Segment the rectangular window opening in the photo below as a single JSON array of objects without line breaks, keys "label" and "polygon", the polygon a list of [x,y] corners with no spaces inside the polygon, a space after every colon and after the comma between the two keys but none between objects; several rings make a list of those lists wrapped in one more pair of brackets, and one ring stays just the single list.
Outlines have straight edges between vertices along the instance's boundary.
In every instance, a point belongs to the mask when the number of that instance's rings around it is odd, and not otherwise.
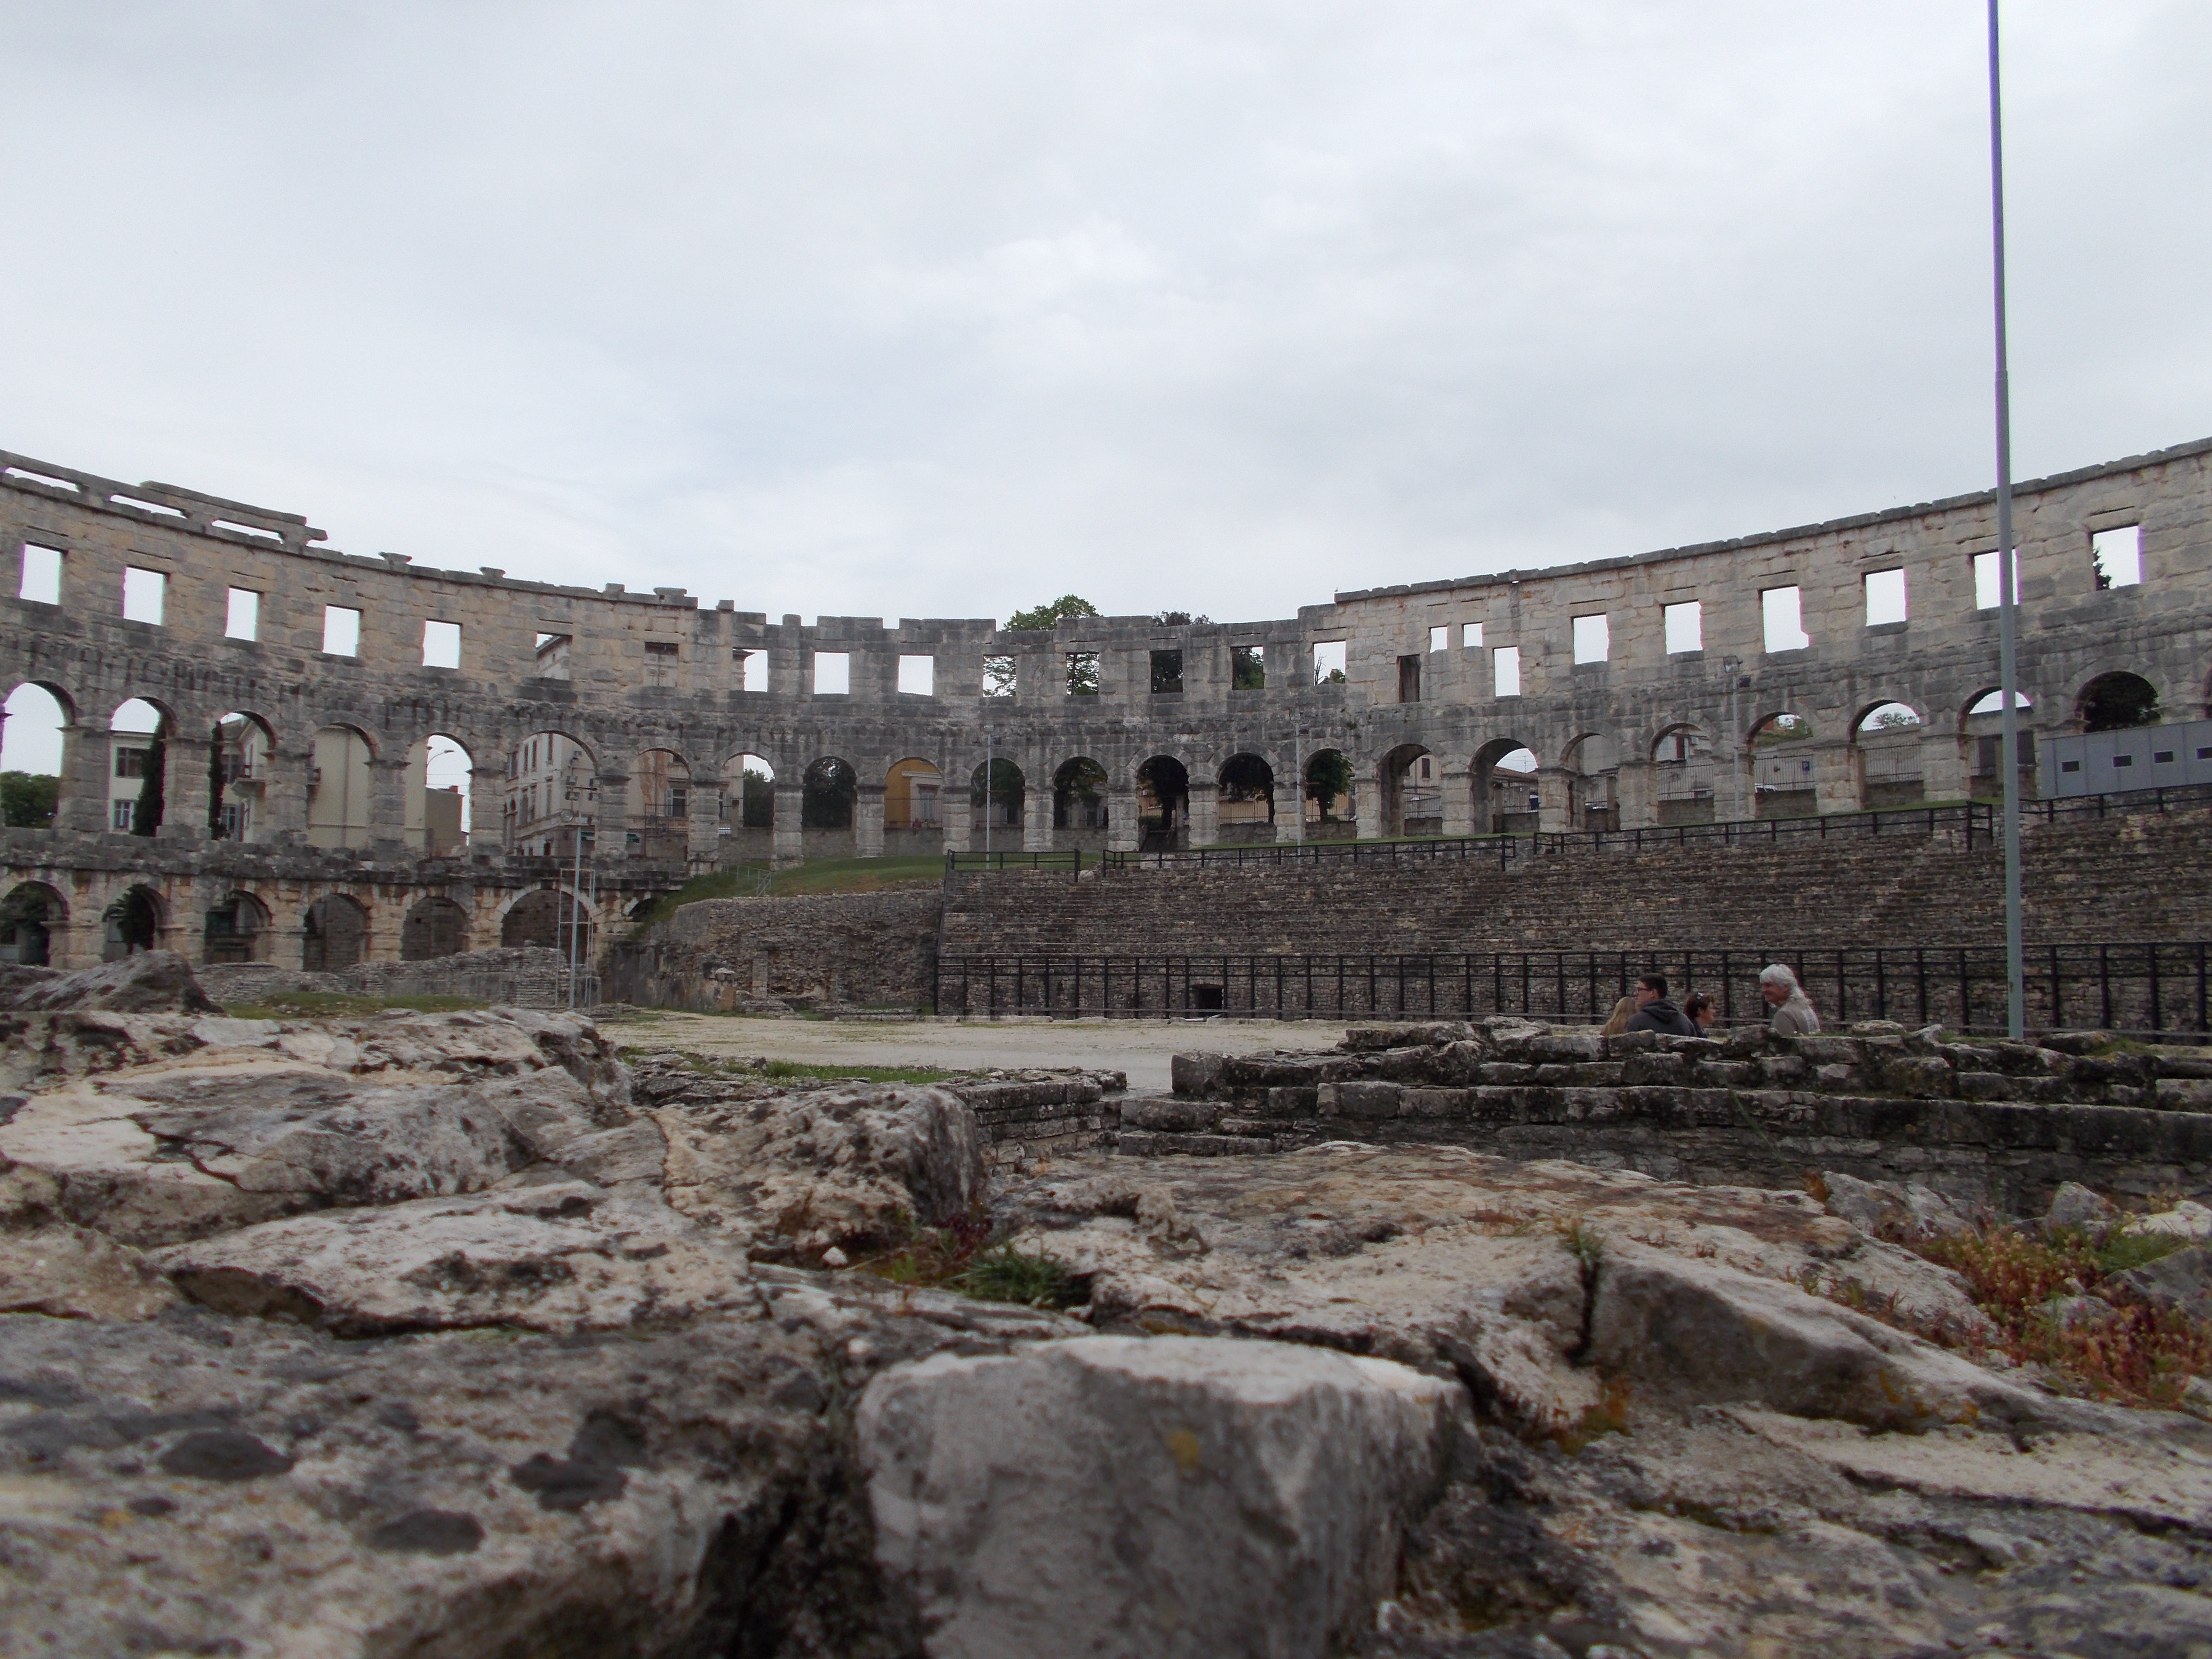
[{"label": "rectangular window opening", "polygon": [[1521,653],[1519,647],[1498,647],[1493,652],[1494,694],[1500,698],[1522,696]]},{"label": "rectangular window opening", "polygon": [[1064,653],[1066,690],[1069,696],[1096,696],[1100,691],[1100,653],[1085,651]]},{"label": "rectangular window opening", "polygon": [[2096,587],[2101,591],[2141,584],[2140,525],[2128,525],[2095,532],[2091,540]]},{"label": "rectangular window opening", "polygon": [[259,592],[255,590],[229,587],[227,593],[225,638],[253,641],[258,639]]},{"label": "rectangular window opening", "polygon": [[769,689],[769,653],[765,649],[745,647],[732,647],[732,660],[737,668],[739,691],[765,693]]},{"label": "rectangular window opening", "polygon": [[1867,573],[1863,580],[1867,627],[1906,622],[1908,611],[1906,573],[1902,568]]},{"label": "rectangular window opening", "polygon": [[18,596],[25,599],[58,605],[63,556],[59,550],[27,543],[22,548],[21,576]]},{"label": "rectangular window opening", "polygon": [[1184,690],[1184,652],[1178,650],[1154,650],[1150,653],[1150,675],[1151,692],[1155,695],[1178,695]]},{"label": "rectangular window opening", "polygon": [[452,669],[459,668],[461,627],[458,623],[425,619],[422,662],[426,666]]},{"label": "rectangular window opening", "polygon": [[677,642],[665,640],[647,640],[643,644],[644,684],[650,686],[672,687],[678,684],[680,652]]},{"label": "rectangular window opening", "polygon": [[1231,647],[1231,689],[1237,690],[1256,690],[1265,689],[1266,678],[1263,647],[1255,646],[1237,646]]},{"label": "rectangular window opening", "polygon": [[570,635],[539,631],[535,635],[534,665],[535,678],[555,680],[568,680],[570,677],[570,662],[573,638]]},{"label": "rectangular window opening", "polygon": [[1609,622],[1604,614],[1576,617],[1571,619],[1573,659],[1577,665],[1607,662],[1609,655]]},{"label": "rectangular window opening", "polygon": [[1398,657],[1398,701],[1401,703],[1419,703],[1421,700],[1421,659],[1419,654]]},{"label": "rectangular window opening", "polygon": [[1428,631],[1428,651],[1431,653],[1443,652],[1448,649],[1449,630],[1448,625],[1431,626]]},{"label": "rectangular window opening", "polygon": [[360,653],[360,626],[362,611],[356,608],[325,605],[321,650],[325,654],[356,658]]},{"label": "rectangular window opening", "polygon": [[1346,684],[1347,678],[1346,641],[1316,641],[1313,647],[1316,684]]},{"label": "rectangular window opening", "polygon": [[1811,643],[1802,626],[1802,589],[1795,585],[1761,591],[1765,650],[1771,653],[1805,648]]},{"label": "rectangular window opening", "polygon": [[1701,602],[1693,601],[1664,605],[1662,616],[1666,653],[1670,655],[1703,651]]},{"label": "rectangular window opening", "polygon": [[1017,663],[1013,655],[985,655],[982,668],[982,695],[988,698],[1011,698],[1015,696],[1017,684]]},{"label": "rectangular window opening", "polygon": [[167,578],[164,573],[129,566],[125,569],[122,601],[124,619],[156,625],[162,624]]},{"label": "rectangular window opening", "polygon": [[815,696],[849,695],[850,660],[848,653],[817,652],[812,658],[812,691]]},{"label": "rectangular window opening", "polygon": [[933,697],[934,656],[925,654],[900,654],[897,665],[897,690],[900,694]]},{"label": "rectangular window opening", "polygon": [[[2000,574],[1997,553],[1993,551],[1974,555],[1972,563],[1978,610],[1992,610],[2000,607],[2001,597],[1999,590]],[[2013,557],[2013,574],[2015,601],[2017,601],[2020,573],[2019,553],[2015,548]]]},{"label": "rectangular window opening", "polygon": [[1483,624],[1480,623],[1463,623],[1462,633],[1462,647],[1466,649],[1480,649],[1484,644]]}]

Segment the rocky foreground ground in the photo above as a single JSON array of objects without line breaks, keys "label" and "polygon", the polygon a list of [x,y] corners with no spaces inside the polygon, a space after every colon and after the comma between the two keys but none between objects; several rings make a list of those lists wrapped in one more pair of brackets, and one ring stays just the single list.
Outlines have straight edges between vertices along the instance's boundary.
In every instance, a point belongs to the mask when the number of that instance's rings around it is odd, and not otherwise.
[{"label": "rocky foreground ground", "polygon": [[[677,1054],[628,1057],[586,1019],[510,1010],[321,1021],[233,1020],[206,1002],[179,960],[155,955],[66,977],[15,969],[1,984],[0,1655],[582,1656],[1575,1655],[2212,1654],[2212,1423],[2114,1401],[2201,1398],[2181,1371],[2098,1398],[2100,1371],[2027,1358],[1989,1284],[1930,1261],[1933,1231],[2050,1254],[2041,1224],[1972,1231],[1938,1194],[1832,1177],[1812,1193],[1680,1184],[1563,1161],[1511,1162],[1465,1148],[1322,1140],[1255,1156],[1132,1158],[1103,1149],[991,1162],[975,1107],[952,1088],[791,1085]],[[2063,1285],[2035,1318],[2087,1332],[2158,1328],[2179,1356],[2209,1308],[2194,1206],[2129,1220],[2077,1187],[2061,1193],[2053,1238],[2076,1253],[2134,1238],[2109,1279]]]}]

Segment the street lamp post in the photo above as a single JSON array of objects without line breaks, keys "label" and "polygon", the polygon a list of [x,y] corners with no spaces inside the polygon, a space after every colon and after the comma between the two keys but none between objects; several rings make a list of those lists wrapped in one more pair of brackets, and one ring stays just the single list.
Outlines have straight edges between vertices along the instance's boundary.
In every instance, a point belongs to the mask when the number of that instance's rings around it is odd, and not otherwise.
[{"label": "street lamp post", "polygon": [[2000,681],[2005,931],[2007,959],[2007,1018],[2009,1035],[2017,1040],[2025,1034],[2025,996],[2018,750],[2015,570],[2013,532],[2001,102],[1998,0],[1988,0],[1988,58],[1993,256],[1997,544],[2000,626]]}]

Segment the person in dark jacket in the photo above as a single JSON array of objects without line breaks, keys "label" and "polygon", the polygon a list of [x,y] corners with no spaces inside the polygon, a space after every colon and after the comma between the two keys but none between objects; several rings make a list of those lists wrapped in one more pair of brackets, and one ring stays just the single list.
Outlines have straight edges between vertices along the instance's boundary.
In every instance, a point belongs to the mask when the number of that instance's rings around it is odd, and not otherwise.
[{"label": "person in dark jacket", "polygon": [[1668,984],[1663,975],[1650,973],[1640,977],[1635,995],[1638,1006],[1637,1013],[1626,1023],[1626,1032],[1655,1031],[1668,1035],[1691,1036],[1700,1035],[1700,1030],[1668,998]]}]

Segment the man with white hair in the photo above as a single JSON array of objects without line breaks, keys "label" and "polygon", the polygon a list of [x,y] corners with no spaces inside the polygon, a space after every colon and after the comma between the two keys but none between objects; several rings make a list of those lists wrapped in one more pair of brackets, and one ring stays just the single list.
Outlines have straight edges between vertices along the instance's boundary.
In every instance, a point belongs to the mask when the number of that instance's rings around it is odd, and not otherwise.
[{"label": "man with white hair", "polygon": [[1761,996],[1774,1010],[1769,1028],[1774,1035],[1792,1036],[1818,1033],[1821,1028],[1819,1018],[1792,970],[1786,965],[1778,963],[1764,968],[1759,977]]}]

